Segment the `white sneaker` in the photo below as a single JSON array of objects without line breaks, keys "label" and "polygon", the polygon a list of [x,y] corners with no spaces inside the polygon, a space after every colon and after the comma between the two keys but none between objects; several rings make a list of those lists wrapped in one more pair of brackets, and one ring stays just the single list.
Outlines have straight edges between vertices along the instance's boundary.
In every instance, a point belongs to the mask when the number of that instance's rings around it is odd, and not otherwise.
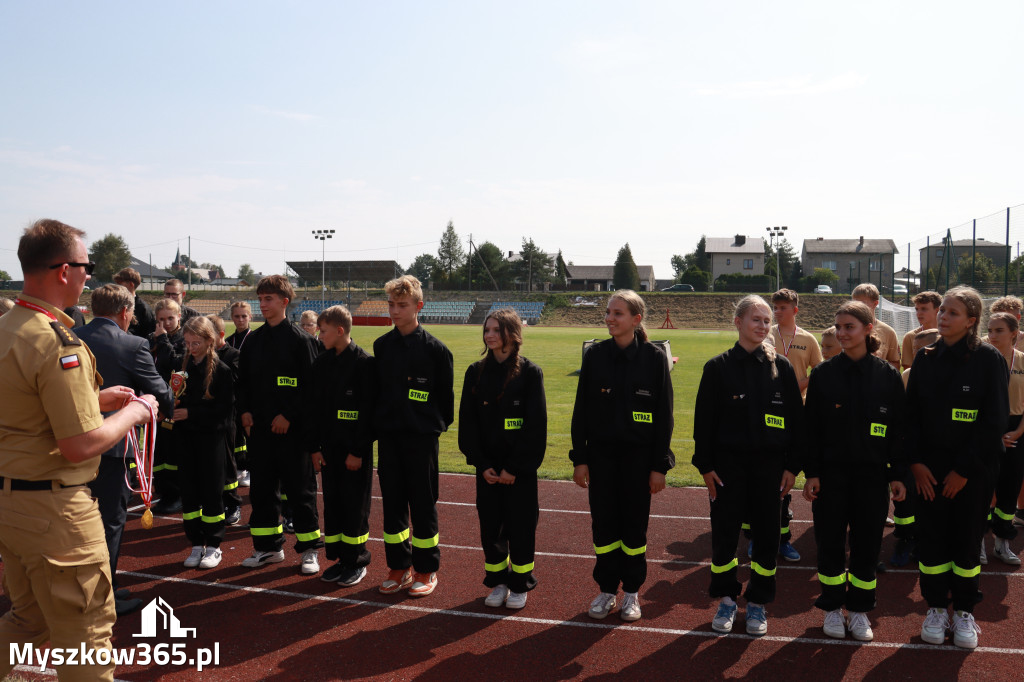
[{"label": "white sneaker", "polygon": [[188,568],[194,568],[198,567],[204,555],[204,546],[193,546],[190,555],[184,560],[183,565]]},{"label": "white sneaker", "polygon": [[616,594],[601,592],[592,602],[588,611],[588,615],[595,619],[603,619],[613,610],[616,604]]},{"label": "white sneaker", "polygon": [[842,609],[836,609],[825,614],[823,628],[824,633],[829,636],[838,639],[844,639],[846,634],[846,624],[844,618]]},{"label": "white sneaker", "polygon": [[985,543],[983,538],[980,546],[979,557],[979,563],[982,565],[988,565],[988,560],[986,552]]},{"label": "white sneaker", "polygon": [[765,605],[748,602],[746,610],[746,630],[748,634],[756,636],[761,636],[767,633],[767,618]]},{"label": "white sneaker", "polygon": [[976,648],[978,644],[978,635],[981,631],[974,619],[973,614],[963,611],[954,612],[953,622],[951,629],[953,633],[953,641],[954,645],[961,648],[972,649]]},{"label": "white sneaker", "polygon": [[994,555],[1004,563],[1013,566],[1020,566],[1022,562],[1020,558],[1011,550],[1009,540],[996,537],[994,544]]},{"label": "white sneaker", "polygon": [[524,608],[527,602],[528,593],[524,592],[522,593],[510,592],[505,602],[506,608],[516,610]]},{"label": "white sneaker", "polygon": [[712,621],[712,629],[718,632],[725,633],[731,632],[734,624],[736,614],[738,607],[734,600],[728,597],[724,597],[721,601],[715,616]]},{"label": "white sneaker", "polygon": [[509,588],[505,585],[499,585],[494,587],[484,602],[486,606],[494,608],[501,607],[506,601],[510,593]]},{"label": "white sneaker", "polygon": [[318,549],[308,549],[302,555],[300,571],[305,575],[315,575],[320,572],[320,568],[318,560]]},{"label": "white sneaker", "polygon": [[947,630],[949,629],[949,617],[948,613],[945,609],[935,608],[929,608],[921,628],[921,638],[926,642],[932,644],[943,644],[945,640]]},{"label": "white sneaker", "polygon": [[640,619],[642,615],[637,593],[633,593],[625,592],[623,600],[620,609],[620,617],[623,621],[630,622],[635,621]]},{"label": "white sneaker", "polygon": [[873,633],[868,616],[863,612],[850,612],[847,625],[850,632],[854,639],[861,641],[873,641]]},{"label": "white sneaker", "polygon": [[247,470],[243,470],[238,472],[238,485],[241,487],[250,487],[250,472]]},{"label": "white sneaker", "polygon": [[202,559],[199,563],[199,568],[204,569],[210,569],[220,565],[222,558],[222,550],[218,547],[211,547],[206,549]]},{"label": "white sneaker", "polygon": [[247,568],[257,568],[270,563],[279,563],[284,561],[284,550],[270,551],[263,551],[255,550],[252,556],[245,559],[241,565]]}]

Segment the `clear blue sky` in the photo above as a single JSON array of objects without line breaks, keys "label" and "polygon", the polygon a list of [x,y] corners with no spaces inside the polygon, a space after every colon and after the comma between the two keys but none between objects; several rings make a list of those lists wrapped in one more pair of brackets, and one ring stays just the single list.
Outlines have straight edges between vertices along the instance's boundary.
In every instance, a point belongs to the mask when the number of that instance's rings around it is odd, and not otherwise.
[{"label": "clear blue sky", "polygon": [[191,234],[193,259],[223,264],[231,276],[246,261],[265,273],[282,271],[284,259],[320,259],[311,229],[334,228],[339,232],[328,245],[328,259],[395,259],[406,267],[418,253],[433,252],[449,219],[462,237],[517,250],[524,236],[578,264],[610,263],[627,240],[638,264],[653,264],[658,277],[671,277],[670,255],[691,251],[699,236],[760,235],[766,226],[785,224],[798,251],[803,238],[864,236],[910,241],[1022,201],[1023,2],[998,2],[518,2],[38,2],[7,0],[0,5],[0,178],[0,267],[20,278],[15,251],[19,230],[38,217],[54,217],[86,230],[91,241],[111,232],[124,236],[137,257],[165,267]]}]

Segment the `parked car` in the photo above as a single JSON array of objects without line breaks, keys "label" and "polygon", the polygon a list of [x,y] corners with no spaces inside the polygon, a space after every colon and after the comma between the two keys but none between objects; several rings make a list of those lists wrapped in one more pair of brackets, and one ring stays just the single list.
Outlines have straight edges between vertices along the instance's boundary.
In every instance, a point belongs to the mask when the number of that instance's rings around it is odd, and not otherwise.
[{"label": "parked car", "polygon": [[895,284],[893,287],[893,292],[894,296],[896,295],[900,295],[904,296],[908,294],[908,290],[906,286],[902,284]]},{"label": "parked car", "polygon": [[830,286],[823,284],[819,284],[814,288],[814,293],[819,294],[832,294],[833,292]]},{"label": "parked car", "polygon": [[693,285],[682,283],[678,283],[670,286],[661,290],[663,292],[695,292]]}]

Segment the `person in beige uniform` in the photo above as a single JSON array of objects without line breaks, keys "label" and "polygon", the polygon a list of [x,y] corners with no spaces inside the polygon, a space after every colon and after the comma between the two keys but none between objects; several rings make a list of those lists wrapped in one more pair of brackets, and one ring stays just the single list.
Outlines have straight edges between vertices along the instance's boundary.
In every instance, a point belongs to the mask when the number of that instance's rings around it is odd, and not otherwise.
[{"label": "person in beige uniform", "polygon": [[[68,328],[73,322],[61,310],[77,301],[95,265],[88,262],[83,232],[54,220],[39,220],[24,232],[17,249],[26,284],[13,310],[0,320],[0,395],[0,521],[0,554],[3,558],[3,586],[12,606],[0,619],[0,679],[12,671],[12,644],[42,647],[48,640],[52,649],[96,651],[109,648],[115,613],[107,548],[98,506],[86,484],[96,476],[100,454],[122,439],[132,426],[150,420],[149,411],[138,402],[119,409],[133,393],[126,386],[99,391],[93,354]],[[58,666],[59,680],[112,680],[114,664]],[[143,399],[155,408],[156,400],[147,394]],[[101,410],[114,413],[104,419]]]},{"label": "person in beige uniform", "polygon": [[809,379],[808,375],[811,370],[823,361],[821,350],[815,336],[798,326],[795,319],[798,312],[798,293],[789,289],[781,289],[772,295],[772,303],[777,324],[771,328],[771,339],[777,351],[787,357],[795,372],[802,395],[805,397]]},{"label": "person in beige uniform", "polygon": [[[891,363],[895,369],[900,370],[900,341],[894,329],[882,321],[878,320],[876,315],[873,327],[874,333],[879,339],[881,343],[879,349],[873,354]],[[876,286],[869,283],[863,283],[854,288],[851,299],[865,304],[874,313],[879,303],[880,295]]]},{"label": "person in beige uniform", "polygon": [[911,367],[916,351],[914,347],[915,335],[920,332],[937,328],[937,319],[938,309],[942,301],[941,295],[934,291],[925,291],[917,294],[913,298],[916,316],[920,326],[906,333],[902,339],[901,363],[904,370]]}]

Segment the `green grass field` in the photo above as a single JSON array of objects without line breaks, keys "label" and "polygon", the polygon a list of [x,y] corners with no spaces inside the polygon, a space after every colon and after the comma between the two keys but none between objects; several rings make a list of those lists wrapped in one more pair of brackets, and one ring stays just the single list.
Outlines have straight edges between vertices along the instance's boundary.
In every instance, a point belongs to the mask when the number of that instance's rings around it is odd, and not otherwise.
[{"label": "green grass field", "polygon": [[[527,327],[524,331],[522,354],[538,364],[544,371],[548,413],[548,448],[539,473],[544,478],[571,479],[572,466],[567,456],[571,446],[570,424],[578,380],[575,373],[581,365],[582,343],[586,340],[608,338],[604,326],[584,328]],[[702,368],[708,359],[732,346],[735,341],[735,331],[703,332],[655,329],[650,331],[651,339],[668,339],[678,361],[671,374],[675,399],[674,407],[675,427],[671,444],[678,464],[668,475],[669,485],[702,485],[703,480],[690,462],[693,451],[693,406]],[[423,325],[432,334],[444,342],[453,353],[455,374],[456,418],[465,369],[479,358],[483,347],[480,328],[474,325]],[[441,471],[473,473],[458,448],[457,440],[458,419],[439,440]],[[356,343],[372,352],[373,341],[391,327],[354,327],[353,336]]]}]

